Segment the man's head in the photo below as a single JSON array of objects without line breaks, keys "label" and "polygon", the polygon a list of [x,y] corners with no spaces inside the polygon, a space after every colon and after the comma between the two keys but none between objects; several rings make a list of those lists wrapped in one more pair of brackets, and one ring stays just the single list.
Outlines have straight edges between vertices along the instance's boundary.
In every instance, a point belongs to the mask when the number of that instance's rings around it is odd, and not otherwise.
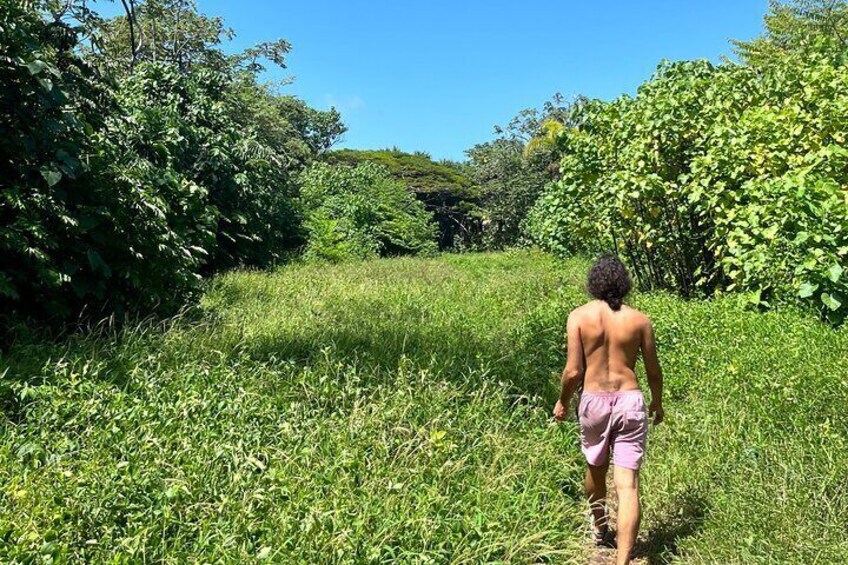
[{"label": "man's head", "polygon": [[628,273],[623,263],[615,255],[606,255],[597,260],[589,272],[588,281],[588,291],[594,298],[605,301],[615,311],[620,310],[624,299],[631,290],[632,284]]}]

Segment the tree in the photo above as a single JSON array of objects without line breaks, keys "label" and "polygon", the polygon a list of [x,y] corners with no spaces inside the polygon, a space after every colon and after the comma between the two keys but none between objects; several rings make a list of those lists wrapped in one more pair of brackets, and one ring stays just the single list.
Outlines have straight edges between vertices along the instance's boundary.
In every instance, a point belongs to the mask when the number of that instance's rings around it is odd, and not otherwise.
[{"label": "tree", "polygon": [[316,164],[305,171],[300,177],[301,195],[300,202],[306,216],[305,224],[308,234],[305,255],[307,259],[333,261],[360,259],[377,256],[431,253],[436,251],[436,228],[432,216],[403,184],[390,176],[388,170],[374,163],[364,162],[355,166]]},{"label": "tree", "polygon": [[182,73],[195,64],[220,65],[227,58],[218,47],[224,40],[232,38],[233,32],[225,26],[221,18],[207,16],[197,11],[195,0],[119,0],[125,12],[123,16],[101,21],[98,32],[100,36],[96,46],[101,64],[114,66],[123,71],[133,70],[139,62],[160,62],[175,65]]},{"label": "tree", "polygon": [[523,243],[525,239],[523,225],[526,215],[540,194],[545,184],[557,178],[559,173],[559,151],[558,140],[565,128],[572,126],[575,118],[574,108],[583,102],[579,99],[568,105],[560,94],[556,94],[552,99],[544,104],[541,109],[531,108],[523,110],[505,127],[495,127],[496,140],[476,145],[467,151],[473,176],[480,189],[481,204],[484,227],[478,239],[479,244],[487,248],[502,248]]},{"label": "tree", "polygon": [[[257,79],[266,60],[285,68],[285,57],[292,46],[284,40],[263,43],[231,57],[221,50],[220,44],[233,36],[220,19],[199,13],[193,0],[136,0],[126,15],[103,23],[99,60],[118,75],[129,115],[140,111],[139,122],[151,128],[146,134],[166,138],[174,130],[189,143],[174,145],[170,164],[178,175],[205,188],[208,204],[217,216],[216,245],[205,262],[204,273],[241,264],[260,265],[274,262],[299,243],[300,222],[291,203],[296,191],[294,177],[331,146],[345,130],[337,111],[316,111],[294,97],[282,95]],[[111,59],[119,60],[124,53],[124,64],[110,65]],[[138,43],[130,42],[134,34]]]},{"label": "tree", "polygon": [[439,227],[439,249],[447,249],[461,247],[471,241],[481,231],[478,205],[478,194],[468,168],[452,162],[434,162],[429,154],[422,152],[406,153],[395,148],[382,150],[353,150],[347,149],[330,152],[327,156],[328,162],[355,166],[360,163],[373,163],[383,166],[391,176],[404,184],[425,206],[426,210],[432,212]]},{"label": "tree", "polygon": [[85,32],[62,21],[63,14],[46,21],[47,5],[43,3],[0,2],[0,47],[5,64],[0,66],[4,86],[0,91],[3,135],[0,144],[2,175],[6,183],[0,197],[0,247],[3,259],[0,269],[0,289],[4,311],[54,318],[71,317],[87,307],[89,315],[103,315],[133,306],[151,309],[177,307],[196,284],[194,276],[208,249],[211,223],[200,188],[180,182],[167,168],[156,169],[150,156],[159,150],[154,146],[145,147],[154,151],[139,152],[140,146],[123,142],[121,134],[136,131],[122,123],[121,101],[115,97],[108,80],[79,56],[79,40]]},{"label": "tree", "polygon": [[735,51],[745,63],[758,67],[776,62],[791,52],[823,51],[844,58],[848,45],[848,4],[843,0],[769,0],[769,12],[765,17],[765,31],[762,36],[750,41],[733,41]]},{"label": "tree", "polygon": [[[224,24],[195,12],[192,2],[156,0],[128,3],[129,15],[103,22],[83,0],[0,0],[0,173],[5,181],[0,200],[0,304],[3,312],[61,320],[75,319],[81,311],[94,317],[129,311],[170,313],[190,299],[203,275],[238,265],[269,265],[281,260],[303,244],[302,219],[297,208],[295,177],[330,147],[344,130],[336,111],[320,112],[257,81],[263,60],[284,64],[287,42],[262,44],[242,56],[228,57],[218,47]],[[112,52],[120,60],[117,65],[104,58]]]}]

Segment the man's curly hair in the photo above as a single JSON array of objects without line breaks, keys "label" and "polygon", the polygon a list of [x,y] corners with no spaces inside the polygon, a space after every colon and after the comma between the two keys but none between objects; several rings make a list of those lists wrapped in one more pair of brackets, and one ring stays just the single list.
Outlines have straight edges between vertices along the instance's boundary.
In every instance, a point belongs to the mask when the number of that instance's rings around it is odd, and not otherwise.
[{"label": "man's curly hair", "polygon": [[591,269],[588,276],[588,292],[595,298],[605,301],[615,312],[621,308],[624,299],[632,289],[632,282],[624,264],[615,255],[606,255],[597,260]]}]

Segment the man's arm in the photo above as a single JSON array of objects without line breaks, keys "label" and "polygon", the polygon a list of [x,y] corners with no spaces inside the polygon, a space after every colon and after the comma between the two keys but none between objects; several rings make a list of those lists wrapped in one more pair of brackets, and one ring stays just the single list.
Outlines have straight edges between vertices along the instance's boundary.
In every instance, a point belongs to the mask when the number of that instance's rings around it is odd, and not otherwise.
[{"label": "man's arm", "polygon": [[647,320],[642,332],[642,339],[641,346],[645,368],[652,399],[649,408],[649,415],[653,416],[655,425],[661,423],[664,417],[664,413],[662,401],[663,393],[663,378],[661,369],[658,358],[653,328],[650,320]]},{"label": "man's arm", "polygon": [[572,312],[569,316],[567,326],[567,363],[561,375],[561,388],[560,397],[554,410],[554,416],[561,421],[567,418],[571,398],[582,380],[585,372],[583,347],[576,315]]}]

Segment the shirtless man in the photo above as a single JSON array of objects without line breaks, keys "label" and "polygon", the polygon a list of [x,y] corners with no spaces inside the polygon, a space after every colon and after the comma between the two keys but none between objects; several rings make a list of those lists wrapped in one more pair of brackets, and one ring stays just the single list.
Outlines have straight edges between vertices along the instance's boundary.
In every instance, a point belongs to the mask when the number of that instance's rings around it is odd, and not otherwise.
[{"label": "shirtless man", "polygon": [[[606,478],[611,450],[614,469],[614,482],[618,498],[617,565],[628,564],[639,527],[640,515],[638,476],[645,448],[649,414],[655,425],[663,421],[662,393],[663,385],[651,321],[644,314],[623,304],[623,300],[632,287],[629,275],[620,260],[612,256],[606,256],[597,261],[589,273],[588,289],[594,300],[574,310],[569,316],[567,326],[567,364],[562,374],[561,393],[553,414],[560,421],[567,417],[571,397],[582,382],[583,388],[577,412],[580,427],[582,451],[589,463],[585,478],[585,491],[592,507],[592,521],[596,544],[605,545],[610,543],[605,504],[606,492]],[[634,369],[640,351],[643,358],[651,395],[651,402],[646,414],[645,403]]]}]

